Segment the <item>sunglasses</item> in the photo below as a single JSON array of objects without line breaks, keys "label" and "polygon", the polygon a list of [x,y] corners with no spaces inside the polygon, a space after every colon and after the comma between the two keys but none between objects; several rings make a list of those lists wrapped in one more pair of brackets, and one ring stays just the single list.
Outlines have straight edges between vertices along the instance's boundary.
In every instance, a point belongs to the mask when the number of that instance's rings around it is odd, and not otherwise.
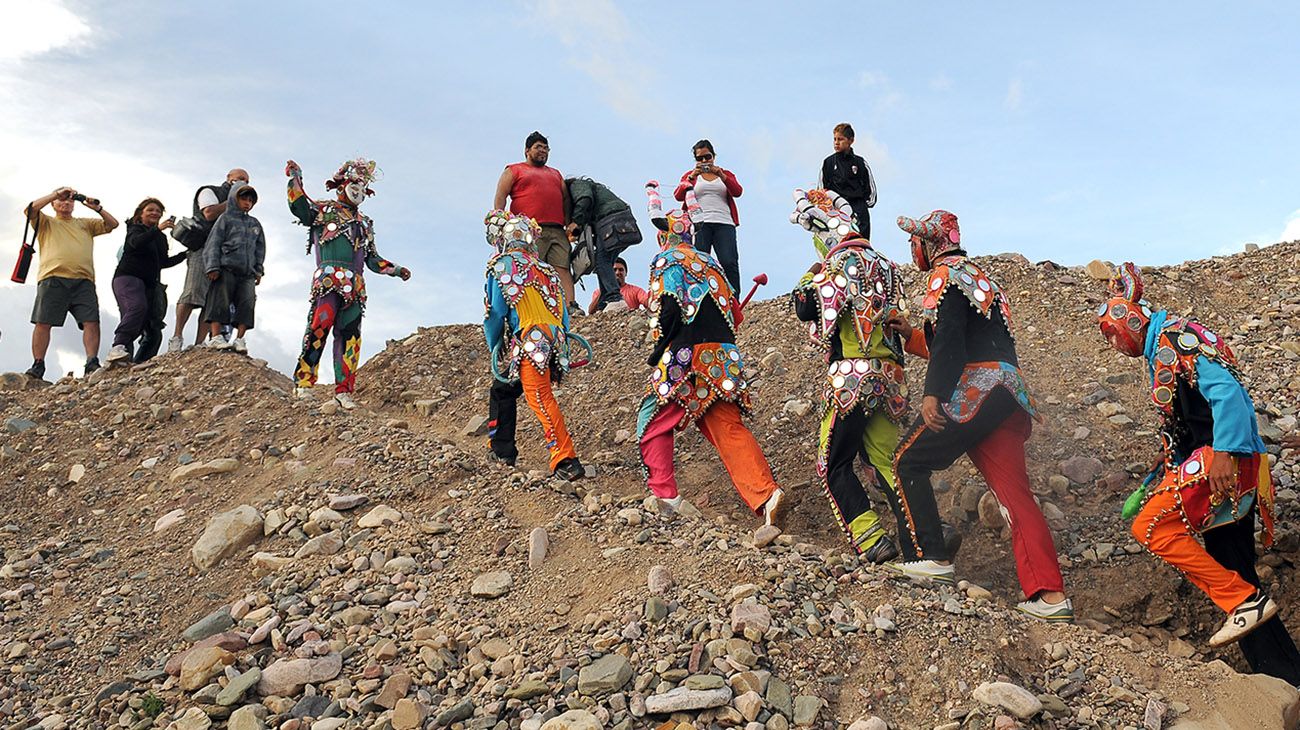
[{"label": "sunglasses", "polygon": [[710,161],[714,159],[714,154],[705,154],[703,155],[697,155],[693,158],[698,162],[705,162]]}]

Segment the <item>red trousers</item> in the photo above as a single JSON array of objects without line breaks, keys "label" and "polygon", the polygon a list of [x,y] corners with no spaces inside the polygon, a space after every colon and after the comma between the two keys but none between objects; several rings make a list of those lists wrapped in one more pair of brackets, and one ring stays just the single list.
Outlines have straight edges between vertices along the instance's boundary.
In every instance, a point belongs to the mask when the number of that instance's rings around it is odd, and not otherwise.
[{"label": "red trousers", "polygon": [[[768,463],[757,442],[742,421],[739,407],[730,401],[716,401],[695,422],[703,435],[716,449],[738,493],[748,506],[757,513],[777,487]],[[658,497],[668,500],[679,495],[674,466],[674,435],[685,409],[676,403],[670,403],[659,410],[646,426],[640,440],[642,459],[647,469],[650,490]]]},{"label": "red trousers", "polygon": [[1009,524],[1019,580],[1025,597],[1032,598],[1045,591],[1063,591],[1063,581],[1052,536],[1045,519],[1032,494],[1027,473],[1024,445],[1032,430],[1031,418],[1001,388],[989,396],[976,415],[963,424],[950,419],[942,432],[929,431],[919,420],[897,450],[894,463],[897,481],[913,543],[901,534],[900,545],[907,559],[947,560],[938,510],[930,482],[931,472],[950,467],[963,453],[967,454],[985,479]]}]

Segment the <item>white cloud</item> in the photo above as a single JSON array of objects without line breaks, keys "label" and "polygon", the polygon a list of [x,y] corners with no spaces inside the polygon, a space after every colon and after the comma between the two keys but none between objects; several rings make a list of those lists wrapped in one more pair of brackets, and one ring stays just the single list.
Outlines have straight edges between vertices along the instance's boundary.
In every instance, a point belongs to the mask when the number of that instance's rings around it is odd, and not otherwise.
[{"label": "white cloud", "polygon": [[1023,82],[1019,77],[1010,81],[1004,100],[1004,104],[1005,108],[1012,111],[1016,111],[1020,109],[1023,103]]},{"label": "white cloud", "polygon": [[1277,242],[1288,242],[1300,240],[1300,210],[1295,210],[1287,219],[1283,229],[1276,239]]},{"label": "white cloud", "polygon": [[871,70],[865,70],[859,73],[858,82],[859,86],[864,88],[881,87],[887,87],[889,84],[889,79],[883,72]]},{"label": "white cloud", "polygon": [[953,85],[952,80],[945,74],[940,73],[940,74],[932,78],[929,83],[931,90],[936,91],[947,91],[951,89]]},{"label": "white cloud", "polygon": [[0,25],[0,63],[11,62],[66,47],[76,47],[86,42],[90,32],[90,26],[66,7],[60,0],[9,0],[3,9],[4,23]]},{"label": "white cloud", "polygon": [[615,112],[631,120],[647,123],[654,119],[658,127],[673,128],[669,107],[649,93],[660,85],[660,80],[647,59],[653,58],[653,50],[636,41],[627,18],[611,0],[540,0],[533,5],[534,16],[551,30],[571,52],[570,62],[589,76],[603,91],[606,101]]}]

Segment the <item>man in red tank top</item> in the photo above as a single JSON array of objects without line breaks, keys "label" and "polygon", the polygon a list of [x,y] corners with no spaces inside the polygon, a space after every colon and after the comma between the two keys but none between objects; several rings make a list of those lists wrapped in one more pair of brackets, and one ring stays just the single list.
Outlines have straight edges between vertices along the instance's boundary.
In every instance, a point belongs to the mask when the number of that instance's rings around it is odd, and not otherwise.
[{"label": "man in red tank top", "polygon": [[510,199],[509,212],[531,217],[541,226],[542,233],[537,242],[538,258],[556,268],[568,305],[578,314],[583,314],[581,307],[574,304],[574,285],[571,269],[571,249],[564,227],[569,223],[571,206],[567,187],[560,172],[546,165],[549,158],[549,143],[541,133],[535,131],[527,137],[525,144],[525,161],[506,166],[498,182],[494,202],[494,210],[506,209],[506,199]]}]

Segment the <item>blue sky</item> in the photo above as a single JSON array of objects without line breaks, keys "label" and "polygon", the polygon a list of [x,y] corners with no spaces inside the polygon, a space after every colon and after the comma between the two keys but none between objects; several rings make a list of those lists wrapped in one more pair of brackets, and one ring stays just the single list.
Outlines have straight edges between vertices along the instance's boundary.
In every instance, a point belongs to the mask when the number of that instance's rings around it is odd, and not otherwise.
[{"label": "blue sky", "polygon": [[[145,195],[159,195],[174,212],[187,213],[192,190],[238,165],[247,168],[263,194],[257,210],[270,235],[272,269],[259,292],[260,322],[249,345],[281,370],[291,370],[305,320],[308,263],[303,229],[292,225],[282,195],[284,160],[297,159],[313,194],[345,157],[376,158],[384,174],[365,210],[376,220],[379,251],[416,272],[411,282],[372,278],[363,352],[369,355],[421,325],[477,320],[481,313],[481,269],[488,252],[481,224],[503,164],[521,159],[523,137],[536,128],[550,136],[553,167],[602,180],[631,203],[648,235],[642,186],[650,177],[671,183],[691,164],[690,143],[707,136],[747,190],[739,202],[742,275],[771,274],[768,297],[781,292],[811,260],[808,238],[788,222],[791,189],[813,183],[835,122],[852,121],[880,188],[872,239],[887,255],[906,258],[905,240],[891,221],[942,207],[960,215],[965,241],[974,252],[1016,252],[1076,265],[1097,258],[1160,264],[1239,250],[1244,243],[1300,238],[1300,162],[1297,9],[1259,4],[1165,3],[1033,6],[1007,3],[848,4],[726,3],[679,5],[583,0],[523,3],[191,3],[38,1],[0,5],[0,228],[17,241],[21,203],[64,183],[98,196],[123,219]],[[33,285],[0,284],[0,370],[25,368]],[[117,323],[109,284],[120,231],[98,248],[97,267],[106,331]],[[79,365],[74,327],[55,337],[63,370]],[[629,251],[633,279],[643,279],[652,241]],[[165,277],[180,292],[179,269]]]}]

